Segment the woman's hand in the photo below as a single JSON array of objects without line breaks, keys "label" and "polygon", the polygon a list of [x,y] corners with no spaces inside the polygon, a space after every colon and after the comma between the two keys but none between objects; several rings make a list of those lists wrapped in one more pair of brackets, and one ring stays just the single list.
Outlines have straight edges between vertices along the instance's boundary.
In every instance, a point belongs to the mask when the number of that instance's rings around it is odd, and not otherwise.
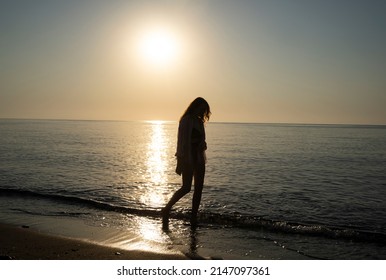
[{"label": "woman's hand", "polygon": [[207,143],[205,141],[201,141],[203,142],[200,142],[199,146],[199,150],[203,151],[207,150]]}]

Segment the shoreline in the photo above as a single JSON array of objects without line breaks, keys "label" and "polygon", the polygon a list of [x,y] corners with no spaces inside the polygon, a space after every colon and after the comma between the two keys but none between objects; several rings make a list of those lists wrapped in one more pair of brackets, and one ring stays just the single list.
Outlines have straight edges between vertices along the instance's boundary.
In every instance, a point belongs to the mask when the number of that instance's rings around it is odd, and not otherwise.
[{"label": "shoreline", "polygon": [[0,223],[0,259],[11,260],[103,260],[181,260],[188,259],[184,254],[176,252],[170,253],[163,253],[151,251],[133,250],[128,250],[106,246],[73,238],[56,236],[39,232],[28,227],[18,226],[8,224]]}]

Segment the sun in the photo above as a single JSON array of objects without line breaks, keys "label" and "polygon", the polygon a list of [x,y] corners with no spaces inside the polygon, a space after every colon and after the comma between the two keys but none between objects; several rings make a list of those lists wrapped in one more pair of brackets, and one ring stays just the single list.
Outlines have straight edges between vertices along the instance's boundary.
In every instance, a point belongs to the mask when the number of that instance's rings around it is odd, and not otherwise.
[{"label": "sun", "polygon": [[144,31],[139,38],[137,48],[138,54],[143,62],[148,66],[158,67],[162,67],[162,68],[171,66],[177,62],[181,52],[181,43],[176,33],[171,30],[165,28],[157,27]]}]

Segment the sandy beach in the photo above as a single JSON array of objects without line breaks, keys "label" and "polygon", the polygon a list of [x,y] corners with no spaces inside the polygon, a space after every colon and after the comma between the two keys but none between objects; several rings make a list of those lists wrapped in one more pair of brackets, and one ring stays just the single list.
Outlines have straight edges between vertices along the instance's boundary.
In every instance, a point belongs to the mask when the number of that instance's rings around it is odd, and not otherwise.
[{"label": "sandy beach", "polygon": [[117,248],[104,246],[87,242],[80,240],[55,236],[41,233],[29,228],[0,224],[0,259],[31,260],[166,260],[187,259],[183,254],[175,253],[171,254],[146,251],[124,250]]}]

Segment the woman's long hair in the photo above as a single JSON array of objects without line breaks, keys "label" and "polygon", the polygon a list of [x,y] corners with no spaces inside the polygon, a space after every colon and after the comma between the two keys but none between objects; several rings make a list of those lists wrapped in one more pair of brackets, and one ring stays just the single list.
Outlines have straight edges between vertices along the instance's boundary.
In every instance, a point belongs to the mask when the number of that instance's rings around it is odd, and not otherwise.
[{"label": "woman's long hair", "polygon": [[[193,116],[195,115],[204,122],[209,121],[209,119],[211,114],[210,107],[208,103],[205,99],[201,97],[198,97],[194,100],[193,100],[184,113],[181,117],[181,119],[187,115],[191,115]],[[197,114],[197,108],[198,108],[203,105],[205,106],[205,109],[202,115]]]}]

